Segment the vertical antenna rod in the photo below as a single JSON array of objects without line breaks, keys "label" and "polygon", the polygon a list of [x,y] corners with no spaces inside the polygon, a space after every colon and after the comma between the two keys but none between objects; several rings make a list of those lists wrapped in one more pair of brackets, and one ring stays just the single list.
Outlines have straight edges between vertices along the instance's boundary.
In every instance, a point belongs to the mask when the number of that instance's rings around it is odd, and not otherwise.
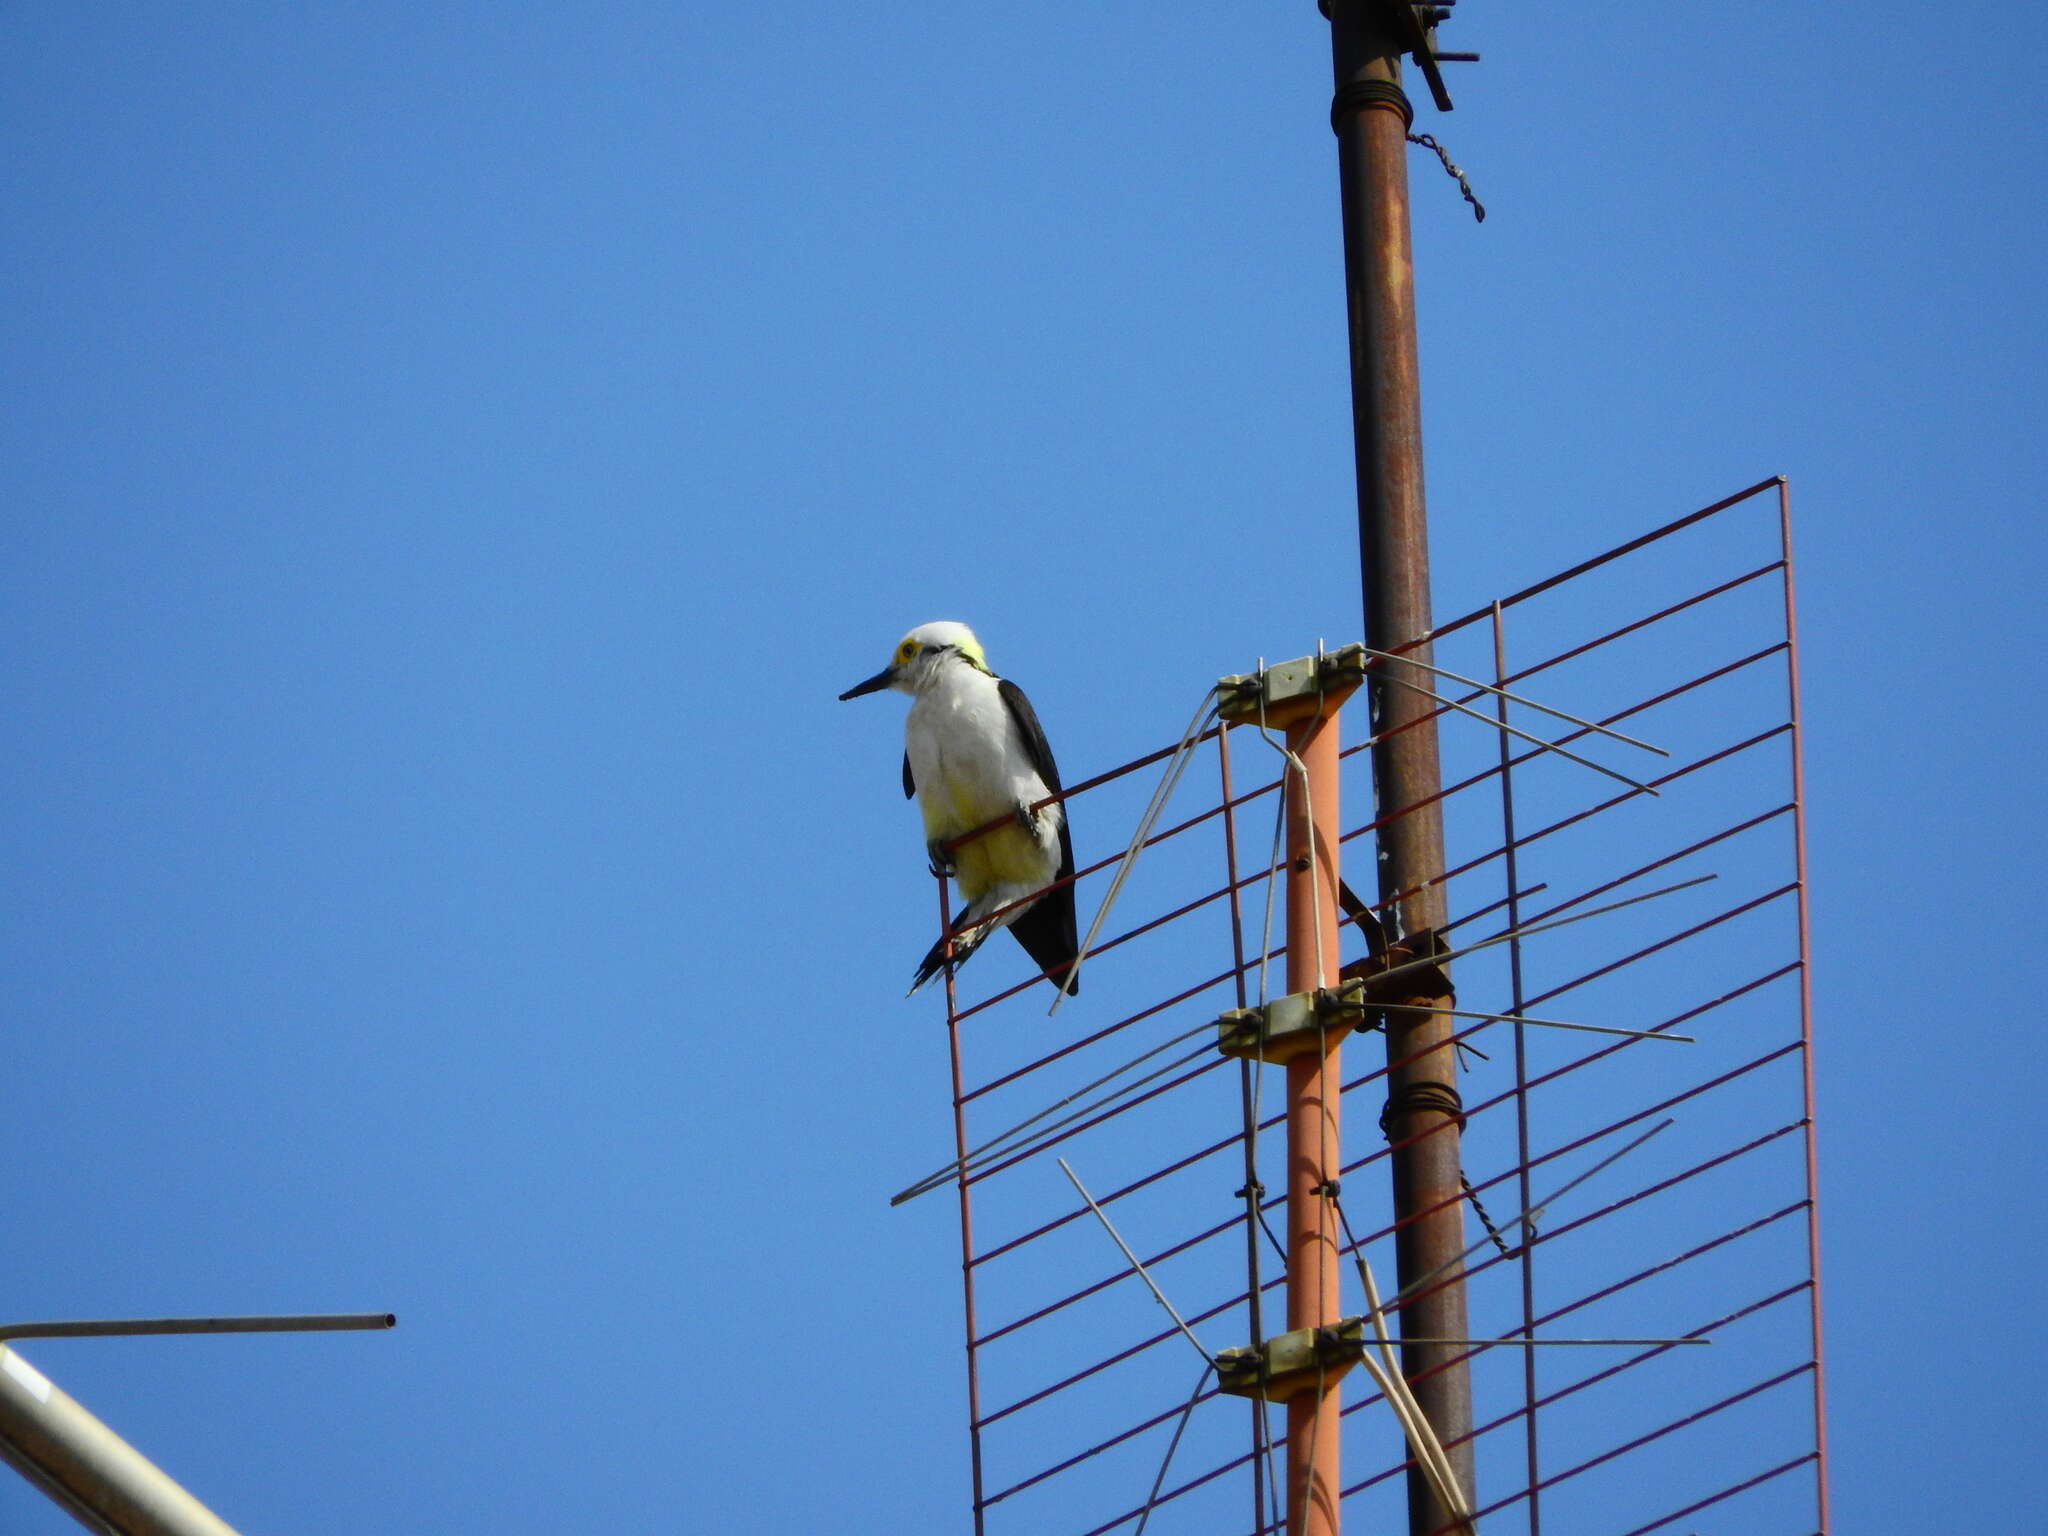
[{"label": "vertical antenna rod", "polygon": [[[1350,347],[1357,490],[1367,643],[1429,663],[1430,604],[1405,138],[1413,111],[1401,86],[1401,54],[1414,45],[1418,8],[1385,0],[1323,0],[1331,22],[1335,89],[1331,116],[1338,143]],[[1463,1251],[1457,1076],[1451,1019],[1443,1012],[1395,1010],[1387,1014],[1389,1097],[1385,1125],[1391,1142],[1398,1272],[1404,1288]],[[1378,888],[1389,919],[1405,937],[1431,933],[1447,921],[1437,739],[1427,695],[1390,679],[1426,684],[1425,674],[1396,662],[1381,662],[1371,673],[1375,816],[1380,819]],[[1469,1377],[1453,1346],[1404,1345],[1402,1365],[1464,1488],[1475,1503]],[[1468,1337],[1462,1269],[1452,1268],[1448,1282],[1414,1299],[1400,1311],[1402,1333],[1439,1340]],[[1453,1523],[1417,1467],[1408,1481],[1411,1531],[1418,1536]],[[1449,997],[1399,998],[1401,1002],[1441,1010]]]}]

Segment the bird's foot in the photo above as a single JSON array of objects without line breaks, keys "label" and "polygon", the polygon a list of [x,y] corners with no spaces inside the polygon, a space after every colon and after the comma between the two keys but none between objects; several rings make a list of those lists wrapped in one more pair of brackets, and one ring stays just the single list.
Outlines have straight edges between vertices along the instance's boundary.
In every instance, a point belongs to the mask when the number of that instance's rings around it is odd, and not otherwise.
[{"label": "bird's foot", "polygon": [[945,849],[942,840],[929,840],[927,844],[928,866],[931,873],[937,878],[949,878],[956,873],[957,867]]},{"label": "bird's foot", "polygon": [[1014,812],[1016,821],[1025,834],[1035,842],[1041,841],[1042,821],[1040,814],[1034,812],[1027,806],[1019,805]]}]

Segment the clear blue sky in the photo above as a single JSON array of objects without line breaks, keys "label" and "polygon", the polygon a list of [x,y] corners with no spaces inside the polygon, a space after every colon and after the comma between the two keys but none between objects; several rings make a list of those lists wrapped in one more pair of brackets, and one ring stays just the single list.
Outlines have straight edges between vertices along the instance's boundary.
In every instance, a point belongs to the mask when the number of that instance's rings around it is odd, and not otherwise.
[{"label": "clear blue sky", "polygon": [[[1311,5],[547,5],[7,6],[0,14],[0,710],[0,972],[11,1040],[0,1312],[13,1317],[391,1308],[390,1336],[49,1343],[23,1351],[243,1529],[254,1531],[963,1530],[956,1275],[949,1210],[884,1204],[946,1144],[936,1000],[899,997],[932,919],[914,820],[896,796],[896,701],[833,702],[917,621],[963,618],[1035,693],[1071,777],[1170,739],[1208,678],[1358,631],[1326,29]],[[1792,477],[1802,558],[1836,1496],[1842,1531],[2035,1527],[2048,1507],[2026,1478],[2042,1345],[2039,961],[2043,178],[2037,77],[2048,25],[2026,7],[1936,15],[1923,5],[1536,7],[1467,1],[1444,46],[1480,50],[1439,133],[1490,209],[1477,227],[1428,156],[1412,162],[1437,606],[1450,614],[1771,473]],[[0,1530],[71,1528],[14,1478],[0,1479]]]}]

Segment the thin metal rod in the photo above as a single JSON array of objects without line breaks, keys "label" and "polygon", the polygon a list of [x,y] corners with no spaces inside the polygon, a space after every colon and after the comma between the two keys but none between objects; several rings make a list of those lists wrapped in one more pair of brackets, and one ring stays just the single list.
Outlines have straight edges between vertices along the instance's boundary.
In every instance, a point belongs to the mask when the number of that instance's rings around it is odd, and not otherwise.
[{"label": "thin metal rod", "polygon": [[1459,947],[1444,954],[1411,961],[1376,974],[1375,981],[1441,964],[1444,960],[1460,958],[1490,947],[1602,915],[1714,880],[1716,875],[1708,874],[1567,916],[1518,929],[1511,929]]},{"label": "thin metal rod", "polygon": [[[966,1095],[970,1101],[1059,1061],[1202,993],[1232,980],[1235,972],[1227,969],[1120,1019],[1090,1034],[1069,1042],[1032,1061],[977,1086]],[[977,1012],[1004,994],[963,1010],[962,1018]],[[1020,991],[1031,983],[1027,982],[1014,989]]]},{"label": "thin metal rod", "polygon": [[1158,1501],[1160,1492],[1190,1417],[1201,1399],[1213,1363],[1206,1366],[1197,1381],[1195,1388],[1182,1412],[1138,1520],[1134,1536],[1141,1536]]},{"label": "thin metal rod", "polygon": [[[1644,1187],[1593,1212],[1533,1237],[1531,1242],[1542,1243],[1556,1240],[1639,1202],[1665,1192],[1715,1168],[1723,1166],[1769,1145],[1801,1128],[1797,1121],[1758,1136],[1740,1146],[1698,1163],[1666,1179]],[[1480,1261],[1469,1273],[1476,1275],[1503,1261],[1497,1256]],[[1547,1209],[1548,1202],[1537,1210]]]},{"label": "thin metal rod", "polygon": [[[1550,1392],[1538,1401],[1537,1408],[1541,1410],[1665,1355],[1673,1345],[1656,1345]],[[1708,1337],[1746,1318],[1767,1310],[1808,1288],[1803,1281],[1751,1303],[1691,1331],[1694,1336]],[[1474,1441],[1521,1416],[1524,1410],[1519,1407],[1473,1430]],[[1397,1464],[1344,1490],[1348,1498],[1403,1470]],[[1360,1403],[1346,1409],[1347,1414],[1362,1409],[1369,1403]],[[1493,1507],[1497,1509],[1514,1501],[1509,1497]],[[1558,1476],[1546,1480],[1545,1486],[1558,1481]],[[1514,1497],[1525,1496],[1529,1490],[1524,1489]]]},{"label": "thin metal rod", "polygon": [[[964,1167],[967,1139],[960,1030],[955,968],[948,958],[943,977],[956,1149],[963,1163],[956,1177],[960,1233],[968,1423],[970,1434],[970,1468],[974,1536],[985,1536],[983,1447],[982,1443],[973,1232],[970,1182]],[[948,919],[949,883],[942,875],[936,883],[942,931]]]},{"label": "thin metal rod", "polygon": [[[1179,1404],[1154,1414],[1039,1471],[987,1497],[985,1503],[990,1506],[1040,1483],[1168,1421],[1183,1410]],[[1218,1390],[1212,1388],[1197,1394],[1197,1404],[1221,1395]]]},{"label": "thin metal rod", "polygon": [[[1676,1122],[1667,1119],[1617,1149],[1559,1187],[1537,1205],[1522,1209],[1510,1224],[1523,1226],[1526,1242],[1534,1239],[1533,1220],[1559,1199]],[[1388,1304],[1397,1308],[1406,1300],[1425,1289],[1433,1280],[1487,1245],[1491,1238],[1483,1238],[1431,1271],[1406,1284]]]},{"label": "thin metal rod", "polygon": [[1555,652],[1507,676],[1506,683],[1517,683],[1660,623],[1686,610],[1702,605],[1776,572],[1782,562],[1774,561],[1714,585],[1559,652]]},{"label": "thin metal rod", "polygon": [[1613,769],[1537,735],[1491,719],[1471,706],[1460,703],[1421,684],[1390,675],[1388,681],[1422,695],[1453,710],[1480,720],[1492,727],[1530,743],[1541,751],[1553,752],[1571,761],[1628,785],[1638,791],[1655,795],[1660,793],[1651,785]]},{"label": "thin metal rod", "polygon": [[1708,1345],[1712,1340],[1702,1337],[1632,1338],[1521,1338],[1515,1337],[1486,1339],[1412,1338],[1404,1335],[1404,1342],[1465,1346],[1477,1348],[1492,1347],[1523,1348],[1545,1346],[1626,1346],[1633,1347],[1655,1345],[1665,1346]]},{"label": "thin metal rod", "polygon": [[[947,1163],[891,1197],[890,1205],[899,1205],[949,1181],[960,1168],[973,1168],[996,1157],[1008,1143],[1089,1093],[1136,1069],[1148,1060],[1196,1036],[1211,1034],[1216,1026],[1209,1021],[1166,1040],[1076,1089],[1061,1099],[970,1149],[964,1157]],[[1206,1052],[1206,1048],[1179,1059],[1131,1083],[1046,1129],[1052,1129],[1078,1118]]]},{"label": "thin metal rod", "polygon": [[[1598,1139],[1626,1125],[1799,1049],[1796,1039],[1648,1109],[1607,1124],[1531,1161],[1533,1166]],[[1763,986],[1793,973],[1797,965],[1786,965],[1673,1016],[1667,1023],[1676,1023],[1705,1014]],[[1572,1060],[1531,1081],[1532,1091],[1640,1043],[1634,1039],[1626,1039]],[[1465,1111],[1468,1119],[1513,1098],[1512,1087]],[[1392,1143],[1348,1165],[1343,1171],[1347,1176],[1378,1159],[1392,1156]],[[1347,1093],[1384,1074],[1376,1070],[1345,1084]],[[1442,1134],[1433,1125],[1417,1134],[1422,1137]],[[1478,1187],[1489,1188],[1509,1175],[1501,1174]],[[1478,1032],[1487,1026],[1481,1025],[1460,1033],[1460,1037]]]},{"label": "thin metal rod", "polygon": [[1681,1043],[1697,1043],[1696,1037],[1652,1030],[1638,1030],[1532,1017],[1513,1012],[1492,1013],[1458,1009],[1425,1010],[1422,1005],[1394,1004],[1380,1004],[1374,1006],[1399,1011],[1439,1011],[1455,1017],[1504,1022],[1518,1026],[1527,1025],[1630,1038]]},{"label": "thin metal rod", "polygon": [[1667,937],[1630,953],[1616,960],[1574,977],[1530,998],[1532,1004],[1544,1003],[1586,984],[1659,952],[1673,947],[1695,936],[1768,904],[1790,893],[1793,887],[1789,884],[1761,894]]},{"label": "thin metal rod", "polygon": [[[1506,677],[1505,683],[1518,683],[1654,625],[1678,613],[1707,602],[1778,571],[1783,561],[1773,561],[1763,566],[1709,588],[1533,663]],[[1642,702],[1596,723],[1608,727],[1616,720],[1642,711],[1665,700],[1661,697]],[[1563,740],[1576,740],[1585,731],[1567,733]],[[1466,696],[1463,702],[1473,702],[1484,694],[1474,693]],[[1440,718],[1444,711],[1436,710],[1428,713],[1428,719]],[[1681,685],[1680,691],[1697,684]],[[1491,611],[1481,610],[1479,616]]]},{"label": "thin metal rod", "polygon": [[[1494,697],[1497,701],[1517,703],[1607,737],[1665,757],[1672,755],[1668,750],[1525,696],[1512,693],[1499,684],[1488,684],[1438,666],[1366,647],[1368,654],[1378,658],[1421,667],[1435,675],[1473,687],[1482,695]],[[1461,701],[1443,700],[1447,704],[1457,708],[1472,700]],[[1503,709],[1497,717],[1497,724],[1505,718]]]},{"label": "thin metal rod", "polygon": [[376,1330],[395,1327],[395,1313],[366,1313],[267,1315],[216,1317],[177,1317],[29,1322],[0,1325],[0,1340],[39,1338]]},{"label": "thin metal rod", "polygon": [[[1240,1060],[1240,1104],[1242,1121],[1244,1226],[1247,1287],[1247,1338],[1257,1341],[1264,1338],[1260,1245],[1262,1183],[1258,1176],[1258,1140],[1259,1092],[1264,1061]],[[1246,963],[1238,871],[1229,730],[1221,727],[1216,736],[1227,883],[1229,887],[1233,958],[1238,1008],[1247,1006]],[[1254,1526],[1266,1519],[1268,1471],[1273,1451],[1267,1401],[1260,1395],[1249,1399],[1252,1443],[1252,1510]]]},{"label": "thin metal rod", "polygon": [[[1775,1387],[1813,1368],[1811,1362],[1802,1363],[1721,1399],[1684,1417],[1647,1432],[1545,1479],[1541,1487],[1551,1487],[1640,1448],[1678,1430],[1712,1416]],[[1477,1512],[1482,1516],[1495,1512],[1525,1497],[1529,1490],[1521,1490]],[[1439,1528],[1448,1532],[1456,1528],[1448,1526]]]},{"label": "thin metal rod", "polygon": [[1100,1207],[1064,1158],[1058,1158],[1058,1165],[1142,1281],[1200,1357],[1206,1368],[1212,1364],[1214,1357],[1200,1342]]},{"label": "thin metal rod", "polygon": [[[1729,826],[1676,850],[1585,890],[1576,896],[1530,916],[1529,921],[1541,921],[1563,912],[1652,872],[1752,829],[1791,811],[1792,806],[1789,802]],[[1541,890],[1543,886],[1532,886],[1522,893],[1525,897]]]},{"label": "thin metal rod", "polygon": [[[1572,911],[1569,916],[1552,918],[1548,916],[1518,930],[1512,927],[1467,945],[1456,953],[1460,954],[1529,936],[1590,918],[1607,914],[1624,908],[1711,882],[1719,878],[1716,873],[1711,872],[1581,911]],[[1561,904],[1552,911],[1567,911],[1577,904],[1577,900]]]},{"label": "thin metal rod", "polygon": [[[1778,724],[1658,777],[1650,782],[1659,788],[1736,756],[1786,733],[1790,726]],[[1523,847],[1599,816],[1634,797],[1634,792],[1615,796],[1560,819],[1522,837],[1519,841]],[[1480,856],[1459,867],[1447,871],[1443,878],[1448,879],[1474,868],[1499,854],[1497,850]]]},{"label": "thin metal rod", "polygon": [[[1711,1170],[1722,1167],[1774,1143],[1801,1128],[1797,1120],[1709,1158],[1533,1238],[1539,1244],[1560,1240],[1645,1200],[1667,1192]],[[988,1414],[980,1423],[987,1426],[1042,1401],[1130,1359],[1175,1336],[1175,1328],[1168,1327],[1089,1364]],[[1242,1304],[1243,1296],[1231,1296],[1192,1316],[1192,1324],[1204,1323]],[[1438,1291],[1484,1273],[1502,1261],[1497,1255],[1482,1260],[1457,1280],[1436,1282]],[[1469,1358],[1470,1351],[1431,1368],[1430,1375],[1454,1368]],[[1427,1300],[1426,1294],[1406,1301],[1387,1301],[1387,1310],[1408,1310],[1416,1299]],[[1787,1295],[1806,1288],[1811,1282],[1802,1280],[1781,1294]],[[1426,1373],[1408,1372],[1409,1381],[1420,1383]],[[1282,1277],[1266,1281],[1268,1290],[1283,1283]],[[1367,1241],[1389,1234],[1373,1233]],[[1459,1442],[1445,1442],[1452,1451]],[[1704,1328],[1692,1331],[1704,1334],[1712,1330]]]},{"label": "thin metal rod", "polygon": [[[1614,1123],[1599,1127],[1526,1162],[1530,1171],[1626,1127],[1668,1110],[1780,1059],[1800,1047],[1795,1040],[1664,1099]],[[990,1331],[977,1342],[985,1345],[1096,1293],[1121,1278],[1120,1270]],[[1102,1198],[1106,1205],[1229,1147],[1238,1138],[1234,1136],[1202,1148]],[[1674,1016],[1667,1024],[1698,1016],[1791,972],[1788,966]],[[1238,1218],[1229,1218],[1157,1252],[1145,1262],[1155,1265],[1192,1249],[1228,1230]],[[1571,1061],[1530,1082],[1531,1089],[1540,1088],[1634,1043],[1626,1041]],[[976,1257],[978,1264],[1037,1239],[1081,1214],[1074,1210]],[[1391,1146],[1380,1148],[1341,1170],[1346,1177],[1395,1152]],[[1467,1109],[1469,1119],[1514,1097],[1511,1089]],[[1477,1188],[1486,1191],[1520,1171],[1516,1169],[1482,1182]],[[1346,1092],[1381,1074],[1377,1070],[1346,1085]],[[1264,1123],[1267,1130],[1282,1122],[1284,1113]],[[1263,1210],[1280,1204],[1284,1196],[1264,1201]],[[1373,1233],[1368,1240],[1385,1237],[1392,1227]],[[1240,1295],[1226,1305],[1246,1299]]]},{"label": "thin metal rod", "polygon": [[[1761,744],[1790,729],[1781,724],[1648,781],[1658,789]],[[1521,837],[1521,846],[1528,845],[1601,814],[1634,798],[1635,790],[1605,800]],[[1614,720],[1766,658],[1784,649],[1781,642],[1669,691],[1664,695],[1608,717]],[[1421,803],[1410,803],[1376,816],[1374,820],[1344,833],[1346,842],[1393,824],[1424,808]],[[1501,770],[1490,766],[1451,786],[1434,791],[1433,804],[1486,781]],[[1440,884],[1503,855],[1503,849],[1495,847],[1445,871],[1431,883]],[[1379,907],[1417,895],[1418,889],[1402,889],[1383,899]],[[1517,764],[1535,759],[1534,752],[1515,758]]]},{"label": "thin metal rod", "polygon": [[[1642,1038],[1660,1038],[1672,1026],[1703,1015],[1756,989],[1793,972],[1797,967],[1796,962],[1777,968],[1705,1002],[1677,1014],[1639,1035],[1631,1034],[1605,1050],[1569,1062],[1531,1084],[1532,1088],[1596,1062]],[[1168,1175],[1178,1172],[1204,1158],[1225,1150],[1240,1138],[1234,1133],[1229,1137],[1212,1143],[1128,1184],[1104,1197],[1105,1204],[1109,1204]],[[977,1257],[976,1263],[982,1262],[1036,1239],[1074,1219],[1079,1212],[1070,1212],[992,1248]],[[1346,1093],[1385,1075],[1386,1067],[1371,1070],[1347,1082],[1344,1086]],[[1233,973],[1228,971],[1173,999],[1176,1003],[1190,995],[1230,979]],[[1261,1120],[1259,1130],[1270,1130],[1282,1123],[1284,1116],[1277,1115]],[[1468,1111],[1469,1116],[1512,1095],[1502,1095]],[[1757,903],[1747,903],[1726,915],[1731,917],[1749,909]],[[1545,996],[1557,996],[1577,983],[1567,983]],[[1461,1031],[1455,1038],[1461,1041],[1478,1030]],[[970,1099],[988,1090],[989,1084],[967,1095]],[[1682,938],[1702,930],[1695,928],[1675,937]],[[1505,1016],[1481,1015],[1488,1020]],[[1010,1079],[1001,1078],[994,1081],[999,1084]],[[1387,1155],[1384,1149],[1373,1157]],[[1099,1035],[1084,1043],[1092,1043]]]},{"label": "thin metal rod", "polygon": [[[1512,770],[1514,757],[1504,733],[1498,739],[1506,896],[1509,930],[1517,935],[1509,946],[1514,1058],[1518,1197],[1524,1209],[1532,1208],[1529,1084],[1523,960],[1519,932],[1523,926]],[[1539,1432],[1534,1406],[1538,1393],[1537,1361],[1532,1353],[1522,1359],[1525,1416],[1524,1455],[1527,1481],[1532,1490],[1540,1483]],[[1505,725],[1509,699],[1504,686],[1507,672],[1503,609],[1497,600],[1492,607],[1492,633],[1496,679],[1502,685],[1496,699],[1498,718]],[[1525,1334],[1534,1333],[1534,1244],[1520,1243],[1519,1286]],[[1528,1514],[1528,1536],[1541,1536],[1540,1498],[1532,1491]]]},{"label": "thin metal rod", "polygon": [[1786,684],[1791,731],[1789,739],[1793,805],[1793,850],[1797,888],[1796,907],[1799,941],[1799,1001],[1802,1050],[1802,1098],[1805,1124],[1804,1155],[1808,1211],[1807,1240],[1809,1272],[1813,1283],[1810,1299],[1810,1331],[1813,1360],[1813,1410],[1815,1430],[1815,1492],[1820,1532],[1825,1536],[1829,1528],[1826,1404],[1818,1211],[1817,1157],[1810,935],[1804,807],[1803,743],[1796,613],[1788,481],[1781,475],[1777,479],[1780,541],[1783,564],[1783,603],[1787,642]]},{"label": "thin metal rod", "polygon": [[[1821,1453],[1813,1450],[1739,1482],[1643,1525],[1635,1527],[1623,1536],[1644,1536],[1795,1469],[1809,1462],[1821,1460]],[[1822,1525],[1821,1536],[1825,1536],[1826,1527]]]},{"label": "thin metal rod", "polygon": [[[1449,932],[1509,906],[1508,898],[1503,897],[1473,910],[1446,923],[1440,932]],[[1518,894],[1525,899],[1549,889],[1549,882],[1538,882],[1522,889]]]},{"label": "thin metal rod", "polygon": [[1138,1093],[1131,1093],[1138,1085],[1128,1085],[1123,1092],[1131,1095],[1104,1108],[1080,1112],[1085,1118],[1068,1117],[1056,1127],[1049,1126],[1042,1129],[1037,1139],[1019,1149],[1003,1153],[996,1162],[980,1164],[966,1175],[971,1184],[1018,1166],[1058,1143],[1069,1140],[1081,1133],[1226,1065],[1229,1060],[1201,1046],[1179,1062],[1162,1069],[1156,1076],[1186,1062],[1210,1058],[1178,1076]]},{"label": "thin metal rod", "polygon": [[[1799,1048],[1795,1041],[1776,1048],[1745,1063],[1670,1096],[1664,1100],[1585,1133],[1531,1159],[1529,1165],[1532,1169],[1549,1163],[1686,1102],[1699,1097],[1783,1058]],[[1477,1189],[1489,1190],[1506,1181],[1516,1170],[1508,1170],[1481,1182]],[[1512,1097],[1511,1090],[1475,1108],[1472,1113],[1497,1105]],[[1374,1240],[1394,1230],[1391,1226],[1371,1235]],[[1373,1159],[1362,1159],[1359,1167]],[[1384,1151],[1373,1156],[1390,1155]],[[1346,1174],[1356,1170],[1347,1167]]]},{"label": "thin metal rod", "polygon": [[[1680,1253],[1639,1270],[1619,1280],[1576,1298],[1533,1320],[1532,1326],[1543,1326],[1599,1303],[1627,1288],[1678,1268],[1708,1253],[1760,1231],[1800,1211],[1805,1202],[1796,1202],[1719,1234]],[[1706,1337],[1729,1319],[1692,1330],[1690,1336]]]},{"label": "thin metal rod", "polygon": [[[1078,973],[1125,883],[1136,864],[1140,852],[1185,771],[1203,729],[1216,712],[1213,684],[1201,701],[1183,733],[1140,820],[1072,963],[1072,972]],[[1047,1011],[1050,1017],[1069,993],[1056,987],[1054,1001]]]},{"label": "thin metal rod", "polygon": [[[1503,608],[1512,607],[1696,524],[1781,484],[1783,477],[1774,476],[1623,543],[1496,601]],[[1494,605],[1488,604],[1438,626],[1423,639],[1433,641],[1487,618]]]}]

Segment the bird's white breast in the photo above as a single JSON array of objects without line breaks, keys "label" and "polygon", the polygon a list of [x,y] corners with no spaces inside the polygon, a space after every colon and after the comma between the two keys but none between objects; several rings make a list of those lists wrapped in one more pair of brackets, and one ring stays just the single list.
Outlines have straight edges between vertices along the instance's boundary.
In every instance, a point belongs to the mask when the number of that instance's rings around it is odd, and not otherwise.
[{"label": "bird's white breast", "polygon": [[[1050,791],[1031,761],[994,678],[966,664],[954,665],[914,700],[906,722],[906,746],[928,841],[948,840],[1043,798]],[[1060,806],[1042,812],[1040,837],[1030,840],[1020,828],[996,831],[958,851],[962,889],[971,897],[990,882],[1044,883],[1057,863]]]}]

